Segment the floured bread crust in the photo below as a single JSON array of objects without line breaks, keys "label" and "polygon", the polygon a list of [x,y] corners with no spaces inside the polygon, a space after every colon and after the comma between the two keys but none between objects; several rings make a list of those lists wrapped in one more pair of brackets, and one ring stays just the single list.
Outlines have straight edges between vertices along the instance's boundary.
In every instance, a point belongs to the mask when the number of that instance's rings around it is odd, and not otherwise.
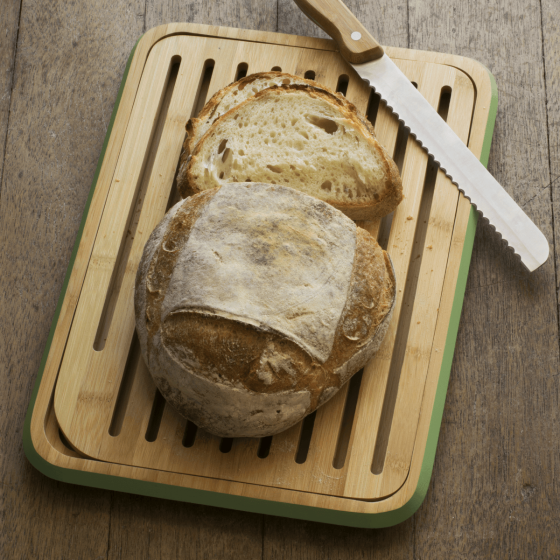
[{"label": "floured bread crust", "polygon": [[333,205],[354,220],[370,220],[390,213],[402,199],[402,185],[396,165],[376,139],[369,124],[344,97],[310,85],[293,84],[264,89],[217,119],[197,144],[187,162],[179,168],[178,183],[184,196],[232,182],[263,182],[287,185]]},{"label": "floured bread crust", "polygon": [[[395,297],[395,278],[389,258],[370,235],[328,205],[287,187],[252,183],[226,186],[201,193],[174,206],[153,233],[145,248],[137,275],[135,297],[136,322],[143,356],[156,383],[165,398],[184,416],[213,434],[223,437],[262,437],[280,432],[295,424],[333,396],[343,384],[367,362],[378,348],[390,320]],[[297,313],[306,314],[306,301],[310,302],[307,311],[320,317],[322,309],[313,305],[313,297],[299,299],[292,307],[298,312],[292,317],[281,304],[281,300],[269,302],[273,317],[284,314],[285,321],[280,323],[249,315],[259,309],[234,301],[250,298],[251,290],[243,294],[234,276],[244,279],[243,272],[219,260],[235,259],[236,239],[248,227],[246,234],[254,237],[253,269],[270,270],[271,288],[282,291],[282,283],[310,283],[309,289],[325,302],[331,296],[327,311],[336,314],[335,321],[328,321],[329,314],[319,323],[298,321]],[[298,212],[305,216],[319,245],[323,242],[333,250],[329,229],[337,228],[349,237],[340,251],[316,257],[304,232],[298,232]],[[292,253],[295,265],[301,266],[301,254],[310,251],[309,274],[290,276],[275,273],[275,266],[280,272]],[[237,189],[242,189],[263,206],[258,221],[248,200],[240,201]],[[178,298],[187,278],[203,285],[191,292],[191,298]],[[341,272],[324,276],[322,270],[329,267],[329,259],[337,262]],[[212,227],[214,235],[208,236],[208,249],[204,252],[199,242]],[[235,223],[243,217],[243,207],[255,227]],[[283,238],[282,225],[294,225],[295,234]],[[216,297],[216,283],[223,282],[221,303]],[[194,276],[181,262],[201,268]],[[216,263],[204,262],[212,253],[216,247]],[[220,232],[223,239],[234,240],[228,245],[218,243]],[[206,292],[212,304],[204,305],[201,299]],[[206,273],[206,281],[196,280],[199,272]],[[254,290],[261,291],[258,279],[255,274]],[[279,233],[271,237],[267,235],[267,229]],[[324,330],[317,337],[313,330]],[[320,271],[313,270],[315,260]]]},{"label": "floured bread crust", "polygon": [[162,307],[162,321],[171,313],[186,310],[203,313],[253,325],[261,330],[278,333],[293,341],[320,362],[325,362],[331,351],[335,329],[346,300],[356,243],[356,225],[333,207],[299,195],[291,188],[245,184],[227,184],[218,191],[192,229],[184,251],[179,255]]}]

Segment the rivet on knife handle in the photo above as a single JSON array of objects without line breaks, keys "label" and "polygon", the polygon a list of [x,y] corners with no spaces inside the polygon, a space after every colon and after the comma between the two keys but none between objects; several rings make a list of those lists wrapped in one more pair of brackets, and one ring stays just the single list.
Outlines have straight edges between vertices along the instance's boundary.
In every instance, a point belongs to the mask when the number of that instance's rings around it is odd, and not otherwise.
[{"label": "rivet on knife handle", "polygon": [[313,21],[335,40],[343,57],[353,64],[359,64],[380,58],[384,53],[383,49],[356,18],[348,8],[339,0],[294,0],[299,8]]}]

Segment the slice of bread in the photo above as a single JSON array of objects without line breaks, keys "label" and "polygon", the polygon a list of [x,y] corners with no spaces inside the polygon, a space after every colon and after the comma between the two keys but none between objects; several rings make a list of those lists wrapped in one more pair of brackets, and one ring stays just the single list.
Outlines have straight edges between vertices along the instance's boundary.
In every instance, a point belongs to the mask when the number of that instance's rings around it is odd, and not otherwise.
[{"label": "slice of bread", "polygon": [[219,117],[264,89],[275,86],[297,84],[323,87],[319,83],[286,73],[273,71],[253,74],[241,79],[218,91],[206,104],[198,116],[189,120],[187,124],[187,136],[184,143],[182,158],[185,159],[193,150],[197,143]]},{"label": "slice of bread", "polygon": [[[319,83],[287,73],[272,71],[252,74],[241,79],[216,92],[206,104],[198,116],[190,119],[187,123],[186,128],[187,132],[180,158],[179,169],[177,180],[180,191],[185,190],[186,178],[186,167],[188,163],[188,159],[199,141],[218,118],[264,89],[275,86],[296,84],[309,85],[316,87],[323,87]],[[371,128],[373,134],[373,128],[367,119],[364,119]]]},{"label": "slice of bread", "polygon": [[184,197],[228,183],[241,182],[262,182],[289,186],[333,205],[353,220],[369,220],[389,214],[402,199],[402,185],[396,165],[376,139],[371,126],[366,125],[354,106],[342,96],[305,83],[268,87],[233,108],[216,120],[196,145],[178,177],[178,184]]}]

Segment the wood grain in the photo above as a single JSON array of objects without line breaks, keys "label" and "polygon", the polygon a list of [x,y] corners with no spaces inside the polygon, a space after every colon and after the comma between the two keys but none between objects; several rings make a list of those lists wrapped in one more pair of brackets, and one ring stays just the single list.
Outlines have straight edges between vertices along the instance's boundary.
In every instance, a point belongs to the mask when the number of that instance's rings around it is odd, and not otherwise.
[{"label": "wood grain", "polygon": [[229,560],[260,560],[262,556],[262,522],[264,516],[205,506],[123,494],[114,501],[111,513],[111,525],[110,544],[107,560],[147,560],[156,558],[190,560],[212,559]]},{"label": "wood grain", "polygon": [[215,25],[263,31],[278,31],[277,22],[277,0],[230,0],[217,2],[213,0],[186,0],[179,2],[171,0],[146,0],[146,28],[150,29],[159,25],[172,22],[201,23],[207,25]]},{"label": "wood grain", "polygon": [[544,0],[542,3],[544,72],[546,83],[547,124],[550,176],[550,181],[545,190],[549,190],[553,205],[555,250],[554,255],[556,266],[556,285],[559,296],[560,282],[558,275],[560,264],[560,248],[556,245],[560,237],[560,5],[550,0]]},{"label": "wood grain", "polygon": [[[2,524],[0,535],[0,557],[5,558],[95,558],[106,555],[109,537],[110,493],[84,488],[79,489],[50,480],[31,467],[22,451],[22,433],[24,418],[81,217],[127,58],[142,29],[135,4],[100,0],[93,5],[62,2],[24,2],[22,6],[18,45],[14,68],[9,130],[7,134],[0,211],[0,388],[6,406],[0,407],[1,449],[0,460]],[[14,37],[18,18],[6,19],[5,1],[2,5],[2,33]],[[12,20],[14,28],[4,28]]]},{"label": "wood grain", "polygon": [[349,528],[296,520],[267,517],[265,519],[264,545],[263,558],[267,560],[356,560],[416,560],[414,553],[414,519],[410,519],[399,525],[387,529],[373,530]]},{"label": "wood grain", "polygon": [[354,15],[341,0],[296,0],[296,4],[306,16],[321,27],[337,44],[338,50],[349,63],[359,64],[375,60],[383,56],[383,49]]},{"label": "wood grain", "polygon": [[[559,556],[558,481],[559,470],[558,341],[554,262],[551,258],[538,272],[529,275],[504,251],[490,227],[479,222],[437,456],[430,491],[416,518],[415,545],[417,558],[553,558]],[[552,210],[550,202],[545,94],[539,2],[526,0],[468,4],[450,1],[410,2],[411,47],[457,53],[478,59],[494,73],[499,88],[499,108],[489,169],[536,223],[552,244]]]},{"label": "wood grain", "polygon": [[13,84],[13,74],[19,25],[20,8],[21,0],[11,0],[2,3],[2,24],[0,28],[0,197],[2,188],[2,176],[5,150],[6,138],[9,121],[9,112],[11,96]]},{"label": "wood grain", "polygon": [[[391,1],[377,0],[365,2],[358,0],[348,0],[344,2],[347,7],[381,45],[389,45],[395,47],[408,48],[408,23],[407,4],[406,0]],[[304,15],[293,0],[278,0],[278,32],[325,38],[329,38],[327,34]]]}]

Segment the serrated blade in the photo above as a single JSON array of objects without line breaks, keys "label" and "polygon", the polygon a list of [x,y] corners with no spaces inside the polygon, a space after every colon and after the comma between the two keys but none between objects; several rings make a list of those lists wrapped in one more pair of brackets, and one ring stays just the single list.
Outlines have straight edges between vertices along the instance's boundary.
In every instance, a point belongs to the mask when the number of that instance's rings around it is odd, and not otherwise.
[{"label": "serrated blade", "polygon": [[529,271],[535,270],[547,260],[549,253],[549,245],[544,235],[445,122],[385,53],[381,58],[362,64],[351,64],[357,73],[386,101],[388,107],[405,125],[451,180],[498,232],[519,257]]}]

